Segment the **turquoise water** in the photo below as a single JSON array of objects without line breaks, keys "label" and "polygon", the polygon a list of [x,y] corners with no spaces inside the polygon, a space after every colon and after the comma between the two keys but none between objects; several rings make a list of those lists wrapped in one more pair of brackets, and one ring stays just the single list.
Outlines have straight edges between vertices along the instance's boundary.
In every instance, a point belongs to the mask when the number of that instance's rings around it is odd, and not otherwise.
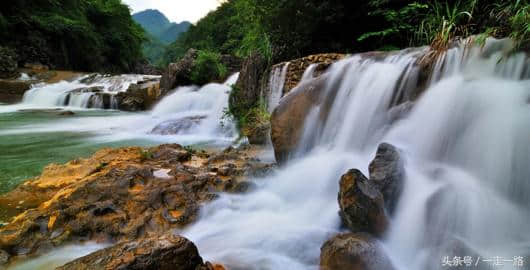
[{"label": "turquoise water", "polygon": [[[25,180],[39,175],[44,167],[51,163],[62,163],[80,157],[87,157],[103,147],[114,147],[135,145],[146,146],[158,144],[160,142],[147,139],[127,138],[107,141],[103,140],[94,140],[100,135],[93,131],[75,131],[77,123],[83,123],[84,119],[98,119],[105,123],[106,119],[124,115],[132,115],[120,112],[110,111],[77,111],[74,116],[61,116],[57,111],[35,111],[23,112],[17,111],[6,113],[0,113],[0,193],[4,193],[12,189]],[[57,125],[64,122],[68,125],[73,125],[67,128],[54,130],[44,130],[40,127]],[[79,129],[84,130],[80,125]]]}]

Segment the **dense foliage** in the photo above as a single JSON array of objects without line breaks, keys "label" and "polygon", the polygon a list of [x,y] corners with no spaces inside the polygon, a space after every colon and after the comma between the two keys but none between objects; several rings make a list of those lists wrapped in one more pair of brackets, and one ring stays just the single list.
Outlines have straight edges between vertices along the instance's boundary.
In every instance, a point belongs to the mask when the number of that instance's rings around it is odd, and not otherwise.
[{"label": "dense foliage", "polygon": [[213,80],[222,78],[226,76],[227,70],[225,66],[221,62],[219,54],[207,51],[199,51],[193,69],[191,73],[191,80],[194,84],[199,85],[203,85]]},{"label": "dense foliage", "polygon": [[16,49],[20,62],[38,62],[60,68],[91,71],[96,70],[123,72],[132,70],[136,62],[143,58],[141,47],[144,37],[143,29],[132,20],[128,6],[122,4],[121,0],[4,0],[0,6],[0,45]]},{"label": "dense foliage", "polygon": [[524,46],[528,44],[529,30],[528,0],[418,0],[414,1],[392,0],[368,0],[362,1],[336,0],[228,0],[191,28],[169,47],[164,58],[168,61],[173,61],[181,57],[190,47],[226,54],[233,54],[244,57],[252,51],[259,51],[270,59],[276,62],[320,52],[353,52],[392,49],[432,44],[441,47],[446,46],[451,39],[457,36],[465,36],[484,33],[498,37],[511,36]]}]

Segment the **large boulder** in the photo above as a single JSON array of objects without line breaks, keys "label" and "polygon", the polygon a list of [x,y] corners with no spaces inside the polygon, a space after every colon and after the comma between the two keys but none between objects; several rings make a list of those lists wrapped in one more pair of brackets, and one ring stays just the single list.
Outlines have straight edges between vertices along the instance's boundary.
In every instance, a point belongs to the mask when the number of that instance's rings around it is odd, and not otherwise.
[{"label": "large boulder", "polygon": [[345,234],[340,234],[330,239],[321,247],[320,266],[320,270],[393,270],[394,268],[390,260],[382,249],[377,240],[366,234],[359,234],[347,233]]},{"label": "large boulder", "polygon": [[391,213],[393,213],[404,186],[404,163],[397,148],[387,143],[383,143],[378,146],[375,158],[372,161],[369,166],[369,170],[370,180],[375,187],[381,192],[384,198],[386,209]]},{"label": "large boulder", "polygon": [[153,78],[138,82],[130,85],[127,91],[119,93],[114,97],[119,110],[128,111],[137,111],[146,110],[152,108],[155,104],[162,96],[162,91],[160,87],[160,83],[157,78]]},{"label": "large boulder", "polygon": [[76,270],[125,269],[132,269],[173,270],[196,270],[204,267],[203,261],[199,254],[196,246],[190,241],[185,238],[171,234],[162,236],[133,241],[123,242],[72,261],[61,267],[57,268],[59,270]]},{"label": "large boulder", "polygon": [[193,49],[189,49],[182,59],[176,63],[169,63],[167,70],[163,73],[160,85],[163,93],[166,93],[173,89],[179,85],[187,85],[191,84],[191,74],[196,60],[198,56],[198,50],[191,48]]},{"label": "large boulder", "polygon": [[271,115],[271,137],[277,162],[281,164],[286,162],[289,157],[299,145],[302,135],[306,118],[311,109],[323,102],[322,91],[326,86],[326,82],[327,76],[321,76],[317,78],[299,85],[284,97]]},{"label": "large boulder", "polygon": [[366,232],[378,236],[382,236],[387,228],[389,222],[384,209],[384,200],[382,195],[359,170],[352,169],[342,176],[340,180],[340,189],[338,199],[340,209],[339,213],[344,224],[353,232]]}]

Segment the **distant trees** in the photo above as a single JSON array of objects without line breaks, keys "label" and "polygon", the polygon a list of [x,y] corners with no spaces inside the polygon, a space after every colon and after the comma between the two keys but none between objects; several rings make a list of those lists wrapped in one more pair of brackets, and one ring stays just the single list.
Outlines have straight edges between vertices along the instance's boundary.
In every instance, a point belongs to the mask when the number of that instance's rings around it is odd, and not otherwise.
[{"label": "distant trees", "polygon": [[137,61],[143,59],[141,48],[142,43],[145,39],[143,30],[132,20],[128,6],[122,4],[121,0],[4,0],[0,8],[0,45],[14,48],[17,52],[20,62],[39,62],[57,67],[77,70],[123,72],[131,70]]}]

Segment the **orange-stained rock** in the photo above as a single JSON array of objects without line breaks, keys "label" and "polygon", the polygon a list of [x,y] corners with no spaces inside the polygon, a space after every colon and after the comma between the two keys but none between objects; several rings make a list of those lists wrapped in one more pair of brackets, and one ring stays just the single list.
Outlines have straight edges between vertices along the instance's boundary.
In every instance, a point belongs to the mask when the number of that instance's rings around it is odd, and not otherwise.
[{"label": "orange-stained rock", "polygon": [[124,269],[181,270],[200,270],[205,268],[196,246],[190,241],[185,238],[174,235],[162,235],[139,240],[123,242],[80,258],[66,264],[56,269],[59,270],[107,270]]},{"label": "orange-stained rock", "polygon": [[[258,172],[269,170],[272,165],[253,160],[254,150],[248,149],[239,150],[231,148],[223,152],[225,156],[219,156],[214,163],[208,159],[215,154],[199,151],[195,152],[174,143],[145,149],[134,147],[101,150],[89,158],[72,161],[65,164],[48,166],[40,177],[25,183],[14,190],[0,197],[0,202],[18,203],[23,200],[24,209],[14,209],[21,212],[11,212],[16,214],[6,226],[0,227],[0,250],[5,250],[10,256],[39,254],[51,247],[78,240],[91,240],[116,242],[132,240],[165,233],[170,230],[183,227],[196,219],[201,205],[217,198],[219,192],[242,192],[246,190],[248,177]],[[220,174],[214,171],[227,166],[231,168]]]}]

